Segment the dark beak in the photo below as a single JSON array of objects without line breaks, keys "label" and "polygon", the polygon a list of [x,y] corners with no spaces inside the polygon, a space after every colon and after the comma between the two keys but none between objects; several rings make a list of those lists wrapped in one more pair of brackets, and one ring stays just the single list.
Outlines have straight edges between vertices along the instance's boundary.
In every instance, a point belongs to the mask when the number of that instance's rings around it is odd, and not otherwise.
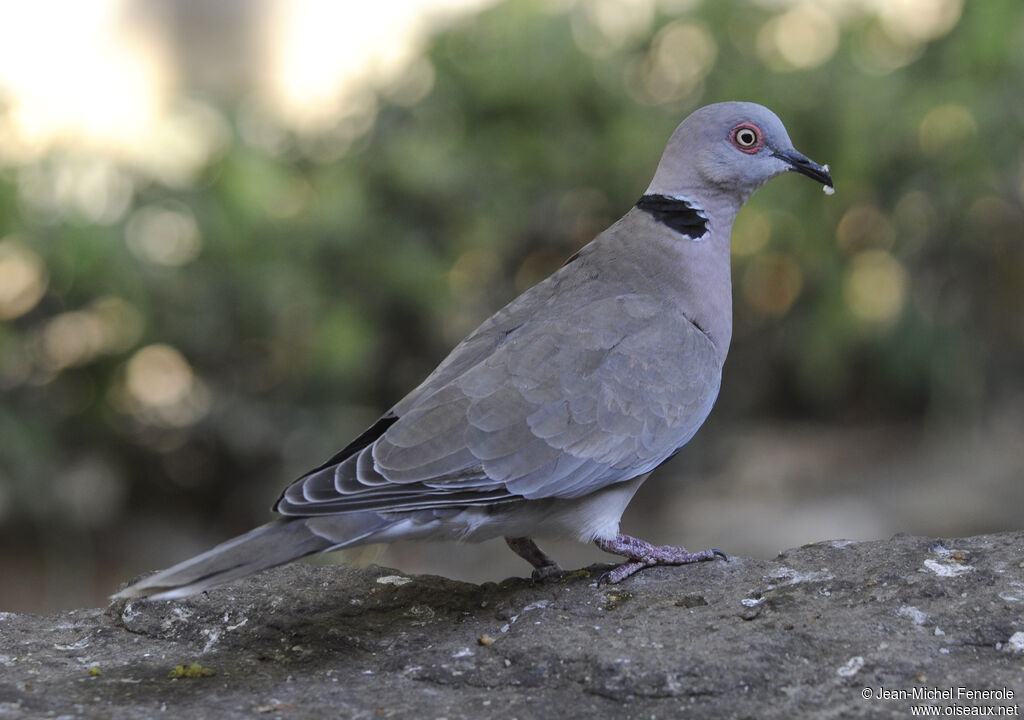
[{"label": "dark beak", "polygon": [[833,187],[833,181],[828,169],[816,163],[795,150],[789,150],[787,151],[775,151],[773,155],[787,162],[792,170],[809,177],[821,183],[827,187]]}]

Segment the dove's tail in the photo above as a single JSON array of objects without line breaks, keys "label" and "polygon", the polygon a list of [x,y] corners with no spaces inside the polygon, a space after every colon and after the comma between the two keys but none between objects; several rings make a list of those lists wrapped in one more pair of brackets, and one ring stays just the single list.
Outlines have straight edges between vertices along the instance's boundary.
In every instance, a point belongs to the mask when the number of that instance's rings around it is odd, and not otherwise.
[{"label": "dove's tail", "polygon": [[197,556],[135,582],[114,595],[113,599],[129,599],[149,596],[155,599],[173,599],[185,597],[221,584],[316,553],[364,543],[379,530],[390,524],[373,513],[356,513],[348,516],[333,516],[327,528],[314,527],[318,518],[291,518],[271,522],[225,542]]}]

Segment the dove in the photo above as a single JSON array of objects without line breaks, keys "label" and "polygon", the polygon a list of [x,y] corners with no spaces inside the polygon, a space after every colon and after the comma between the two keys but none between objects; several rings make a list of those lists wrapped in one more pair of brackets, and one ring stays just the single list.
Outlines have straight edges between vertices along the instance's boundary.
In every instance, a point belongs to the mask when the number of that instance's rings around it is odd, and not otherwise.
[{"label": "dove", "polygon": [[414,539],[477,541],[504,536],[509,548],[531,564],[535,581],[560,572],[558,564],[538,547],[534,537],[572,537],[625,559],[601,579],[614,584],[649,566],[687,564],[726,556],[714,548],[691,553],[681,546],[658,546],[618,532],[622,513],[646,478],[694,437],[717,399],[732,332],[730,238],[733,222],[744,203],[769,179],[792,171],[834,189],[830,171],[796,151],[780,118],[763,106],[747,102],[726,102],[701,107],[685,118],[672,134],[647,190],[624,216],[569,258],[560,269],[504,306],[461,341],[427,378],[334,456],[288,485],[273,508],[281,517],[125,588],[113,597],[176,599],[315,553],[375,543]]}]

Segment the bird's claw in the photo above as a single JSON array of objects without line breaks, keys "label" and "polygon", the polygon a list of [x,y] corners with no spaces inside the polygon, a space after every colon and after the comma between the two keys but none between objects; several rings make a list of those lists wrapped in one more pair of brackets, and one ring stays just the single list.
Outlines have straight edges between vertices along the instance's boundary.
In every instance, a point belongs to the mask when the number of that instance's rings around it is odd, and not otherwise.
[{"label": "bird's claw", "polygon": [[597,583],[598,587],[605,582],[612,584],[620,582],[643,568],[658,565],[681,565],[721,558],[728,562],[729,558],[723,551],[716,549],[709,549],[694,553],[690,553],[680,546],[656,546],[640,539],[629,536],[618,535],[612,539],[598,539],[594,541],[601,550],[626,557],[627,562],[602,574]]}]

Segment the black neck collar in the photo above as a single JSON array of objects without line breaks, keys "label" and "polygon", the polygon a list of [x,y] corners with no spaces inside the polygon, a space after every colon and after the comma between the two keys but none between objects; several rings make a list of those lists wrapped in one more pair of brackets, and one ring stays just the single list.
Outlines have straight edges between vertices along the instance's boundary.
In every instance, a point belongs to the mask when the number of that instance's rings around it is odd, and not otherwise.
[{"label": "black neck collar", "polygon": [[686,200],[659,194],[644,194],[636,204],[637,208],[649,214],[653,219],[686,236],[693,240],[700,240],[708,231],[707,219],[703,212]]}]

